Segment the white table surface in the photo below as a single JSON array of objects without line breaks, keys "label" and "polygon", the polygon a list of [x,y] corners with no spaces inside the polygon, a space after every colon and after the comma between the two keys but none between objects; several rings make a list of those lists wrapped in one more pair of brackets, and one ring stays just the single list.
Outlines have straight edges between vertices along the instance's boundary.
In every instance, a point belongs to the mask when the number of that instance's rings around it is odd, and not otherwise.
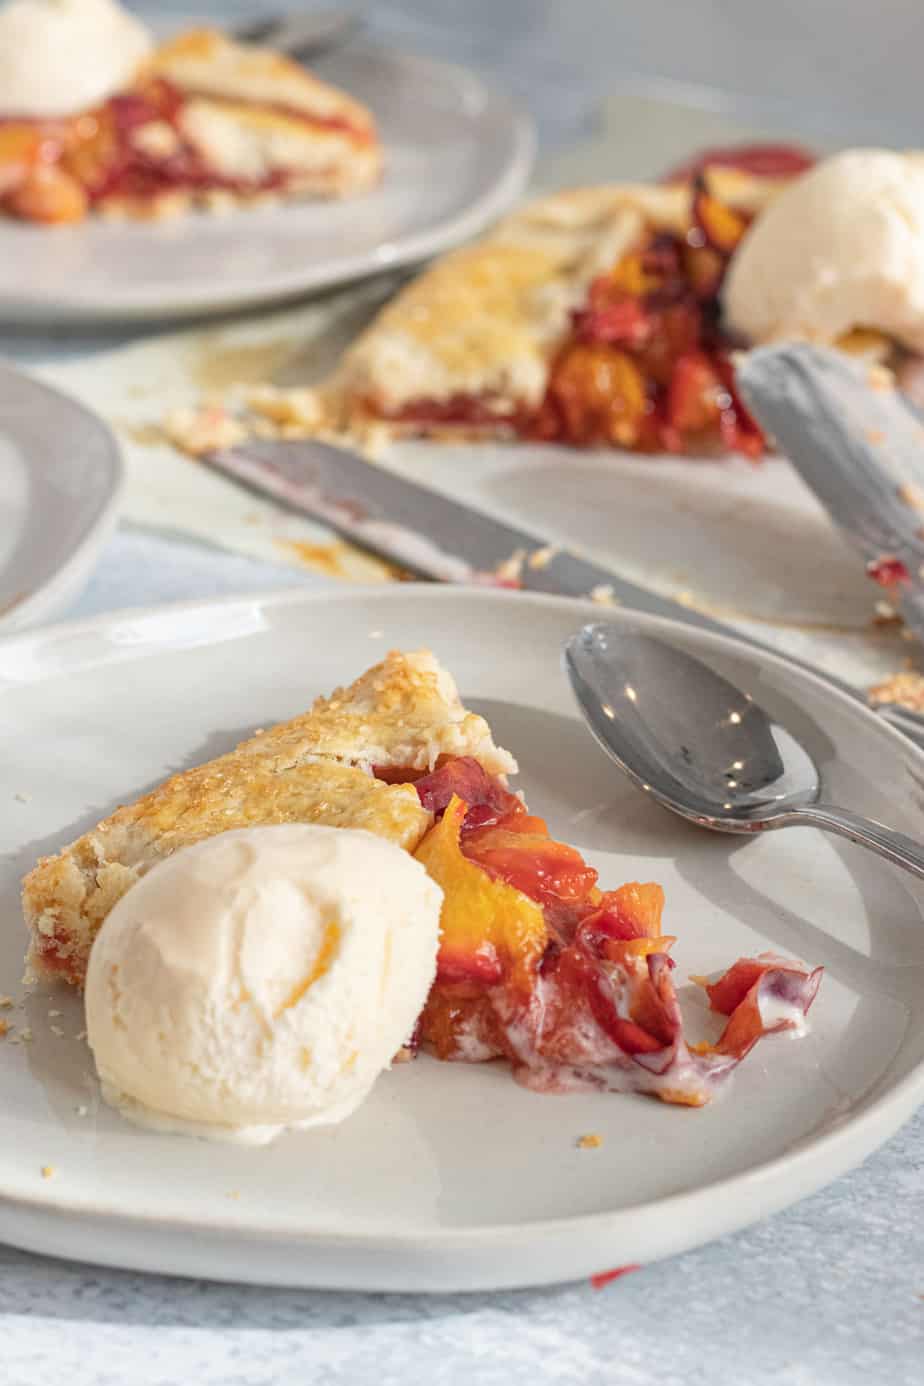
[{"label": "white table surface", "polygon": [[[923,1112],[863,1168],[789,1211],[732,1238],[622,1278],[600,1291],[583,1284],[530,1292],[434,1298],[265,1290],[138,1275],[45,1259],[0,1246],[0,1383],[4,1386],[172,1386],[318,1382],[336,1386],[381,1386],[409,1382],[517,1386],[541,1382],[645,1386],[919,1386],[924,1379],[924,1116]],[[573,22],[568,43],[549,43],[551,5],[535,1],[536,25],[529,29],[529,0],[516,0],[500,23],[498,2],[477,4],[475,20],[465,26],[458,5],[389,3],[376,11],[376,26],[420,51],[447,53],[493,67],[536,111],[547,146],[561,149],[562,167],[579,169],[566,146],[592,129],[594,104],[607,88],[598,52],[581,71]],[[125,528],[110,541],[88,589],[69,614],[75,618],[129,605],[327,581]],[[0,351],[26,364],[86,352],[126,334],[61,338],[0,332]],[[701,125],[721,132],[722,115],[703,112]],[[225,13],[272,7],[226,2]],[[501,23],[503,42],[490,39],[484,26]],[[881,119],[901,120],[899,96]],[[159,6],[161,15],[189,8],[172,3]],[[898,0],[889,0],[889,12],[911,12]],[[645,46],[633,30],[634,52]],[[697,13],[722,8],[698,3]]]}]

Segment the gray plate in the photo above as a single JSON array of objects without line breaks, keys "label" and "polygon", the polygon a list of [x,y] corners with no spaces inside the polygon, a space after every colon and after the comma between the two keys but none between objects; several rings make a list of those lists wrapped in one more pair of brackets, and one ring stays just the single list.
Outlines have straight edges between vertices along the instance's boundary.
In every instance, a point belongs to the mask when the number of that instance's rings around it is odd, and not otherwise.
[{"label": "gray plate", "polygon": [[[701,993],[687,977],[717,971],[738,956],[773,950],[826,966],[807,1038],[768,1037],[742,1065],[722,1098],[699,1112],[613,1094],[538,1095],[515,1085],[503,1064],[442,1065],[425,1058],[384,1075],[365,1104],[342,1125],[286,1135],[274,1146],[255,1149],[152,1134],[128,1124],[100,1100],[78,996],[42,985],[5,1017],[32,1030],[32,1043],[3,1043],[0,1066],[0,1239],[32,1250],[148,1270],[270,1283],[370,1290],[439,1291],[552,1283],[672,1254],[762,1218],[843,1173],[884,1141],[924,1098],[924,887],[859,848],[802,828],[745,839],[702,832],[651,802],[616,771],[579,720],[558,660],[561,642],[601,610],[592,603],[530,594],[407,585],[230,600],[128,612],[14,638],[0,649],[0,989],[20,998],[23,948],[18,879],[35,861],[178,767],[222,752],[256,726],[293,714],[394,647],[432,646],[520,761],[519,785],[553,830],[585,851],[605,883],[656,879],[664,884],[680,994],[694,1032],[707,1025]],[[710,662],[800,735],[821,768],[826,796],[920,833],[924,757],[860,704],[772,655],[755,655],[739,642],[650,617],[613,611],[614,624],[655,634]],[[603,1139],[598,1150],[581,1150],[578,1136],[593,1132]]]},{"label": "gray plate", "polygon": [[374,112],[384,144],[386,166],[381,184],[365,196],[330,202],[309,200],[218,216],[194,213],[163,223],[122,223],[91,219],[78,226],[50,229],[0,221],[0,321],[151,319],[225,310],[282,299],[418,260],[470,237],[498,215],[520,194],[533,163],[534,141],[530,126],[501,94],[490,91],[473,74],[452,66],[358,45],[314,64],[315,72],[366,102]]},{"label": "gray plate", "polygon": [[110,431],[97,417],[70,398],[10,368],[0,364],[0,632],[15,630],[59,614],[79,591],[88,576],[99,549],[113,527],[123,480],[123,467],[118,447]]}]

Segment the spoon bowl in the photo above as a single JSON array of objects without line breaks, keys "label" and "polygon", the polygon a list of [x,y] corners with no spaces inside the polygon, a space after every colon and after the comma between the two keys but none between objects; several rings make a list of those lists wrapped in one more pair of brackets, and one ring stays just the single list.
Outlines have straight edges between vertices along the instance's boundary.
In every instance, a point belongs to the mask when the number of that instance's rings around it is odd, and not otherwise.
[{"label": "spoon bowl", "polygon": [[772,719],[748,692],[737,687],[701,660],[662,639],[603,623],[587,625],[566,643],[563,654],[565,669],[585,720],[602,748],[638,786],[668,808],[699,825],[721,832],[752,833],[793,825],[811,825],[854,840],[924,878],[924,849],[911,838],[876,822],[820,801],[821,776],[807,749],[783,726]]},{"label": "spoon bowl", "polygon": [[820,791],[819,773],[806,751],[785,729],[772,721],[751,696],[735,687],[697,658],[649,636],[622,632],[604,623],[586,627],[566,645],[565,660],[572,687],[587,722],[602,746],[634,781],[680,814],[720,831],[754,831],[767,817],[815,803]]}]

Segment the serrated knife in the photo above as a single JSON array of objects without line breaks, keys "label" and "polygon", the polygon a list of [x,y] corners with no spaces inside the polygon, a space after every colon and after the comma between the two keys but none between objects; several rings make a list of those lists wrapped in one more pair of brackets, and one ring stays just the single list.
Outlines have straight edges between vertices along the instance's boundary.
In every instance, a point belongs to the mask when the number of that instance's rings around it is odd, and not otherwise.
[{"label": "serrated knife", "polygon": [[[776,655],[781,652],[705,615],[637,585],[531,531],[521,529],[410,480],[351,451],[312,440],[255,440],[203,457],[205,463],[254,492],[322,522],[350,542],[418,576],[442,582],[504,583],[496,575],[506,565],[516,573],[516,585],[525,590],[583,598],[596,594],[605,601],[608,595],[624,608],[671,619],[728,636]],[[875,709],[894,726],[924,748],[924,720],[892,704]],[[797,659],[790,660],[864,702],[854,687]]]}]

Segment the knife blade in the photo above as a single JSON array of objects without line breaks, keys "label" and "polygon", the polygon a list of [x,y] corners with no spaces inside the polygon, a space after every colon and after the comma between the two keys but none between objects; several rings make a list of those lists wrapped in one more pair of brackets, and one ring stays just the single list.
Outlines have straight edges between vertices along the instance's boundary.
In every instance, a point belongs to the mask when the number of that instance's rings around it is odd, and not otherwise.
[{"label": "knife blade", "polygon": [[[781,652],[702,613],[642,587],[532,531],[522,529],[404,477],[349,450],[312,440],[253,440],[201,458],[203,462],[252,491],[321,522],[352,543],[418,576],[442,582],[498,583],[497,571],[513,560],[520,589],[583,598],[606,593],[618,605],[731,637],[776,656]],[[875,710],[918,745],[924,747],[924,718],[886,704]],[[789,655],[790,661],[865,703],[863,695],[850,684]]]},{"label": "knife blade", "polygon": [[518,584],[528,590],[587,598],[598,587],[610,588],[617,602],[637,610],[663,615],[685,614],[689,622],[718,630],[718,623],[630,582],[598,564],[551,544],[548,539],[510,524],[408,479],[351,451],[310,440],[256,440],[206,457],[207,463],[252,490],[321,521],[349,541],[421,577],[447,582],[490,581],[500,567],[518,555],[524,556]]}]

